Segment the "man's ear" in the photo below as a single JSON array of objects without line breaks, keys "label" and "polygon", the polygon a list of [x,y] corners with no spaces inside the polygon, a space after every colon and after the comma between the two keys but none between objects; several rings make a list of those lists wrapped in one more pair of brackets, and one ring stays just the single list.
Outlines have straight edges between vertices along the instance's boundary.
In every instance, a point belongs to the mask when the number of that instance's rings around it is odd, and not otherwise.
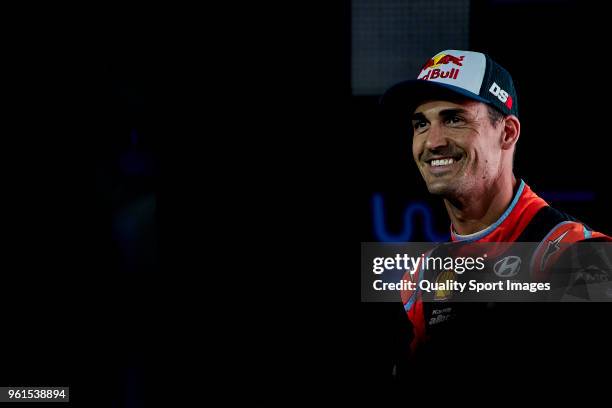
[{"label": "man's ear", "polygon": [[509,115],[503,119],[501,124],[503,127],[501,145],[502,149],[506,150],[511,149],[515,145],[519,138],[520,134],[520,122],[518,118],[514,115]]}]

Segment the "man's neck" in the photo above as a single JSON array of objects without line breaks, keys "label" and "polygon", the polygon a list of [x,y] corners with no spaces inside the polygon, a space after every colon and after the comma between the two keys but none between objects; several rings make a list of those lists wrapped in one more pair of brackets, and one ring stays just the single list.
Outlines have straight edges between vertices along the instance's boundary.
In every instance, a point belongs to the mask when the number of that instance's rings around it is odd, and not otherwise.
[{"label": "man's neck", "polygon": [[469,196],[455,198],[451,201],[445,198],[444,202],[454,229],[457,234],[464,235],[472,234],[483,230],[500,218],[509,205],[513,197],[518,182],[512,173],[508,178],[496,180],[486,191],[476,192],[470,192]]}]

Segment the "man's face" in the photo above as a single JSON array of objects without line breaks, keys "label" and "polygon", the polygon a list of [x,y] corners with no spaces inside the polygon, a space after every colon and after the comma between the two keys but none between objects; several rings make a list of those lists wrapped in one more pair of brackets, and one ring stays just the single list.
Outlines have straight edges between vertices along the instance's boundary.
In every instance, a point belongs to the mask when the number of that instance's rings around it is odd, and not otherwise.
[{"label": "man's face", "polygon": [[422,103],[415,110],[412,119],[414,133],[413,140],[413,156],[430,193],[451,197],[485,190],[501,173],[501,137],[503,125],[498,123],[496,128],[491,124],[486,105],[482,103],[468,100],[455,102],[436,100]]}]

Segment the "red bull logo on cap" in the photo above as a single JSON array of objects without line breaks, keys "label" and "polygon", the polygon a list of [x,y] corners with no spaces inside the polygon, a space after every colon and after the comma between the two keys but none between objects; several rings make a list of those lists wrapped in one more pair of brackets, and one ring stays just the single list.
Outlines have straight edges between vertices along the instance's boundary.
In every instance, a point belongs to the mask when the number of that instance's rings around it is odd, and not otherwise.
[{"label": "red bull logo on cap", "polygon": [[432,80],[438,78],[442,78],[457,79],[459,68],[453,68],[449,71],[442,71],[439,67],[450,64],[458,66],[463,66],[463,62],[464,56],[457,56],[442,53],[435,56],[427,61],[423,66],[421,70],[421,74],[425,70],[430,69],[423,77],[419,77],[419,79],[426,80]]},{"label": "red bull logo on cap", "polygon": [[424,65],[421,70],[422,71],[429,68],[437,68],[441,65],[445,65],[451,63],[458,66],[463,66],[462,62],[464,58],[464,56],[457,57],[450,54],[446,54],[442,53],[442,54],[437,55],[427,61]]}]

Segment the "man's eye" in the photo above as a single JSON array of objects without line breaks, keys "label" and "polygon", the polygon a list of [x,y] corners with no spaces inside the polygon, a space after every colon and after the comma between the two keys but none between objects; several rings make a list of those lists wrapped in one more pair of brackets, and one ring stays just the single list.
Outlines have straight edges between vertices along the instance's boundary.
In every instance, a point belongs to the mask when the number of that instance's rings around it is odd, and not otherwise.
[{"label": "man's eye", "polygon": [[452,116],[447,119],[447,123],[452,124],[457,124],[462,122],[463,120],[461,117],[457,116]]},{"label": "man's eye", "polygon": [[413,123],[413,127],[416,131],[417,130],[424,128],[427,124],[427,122],[423,121],[416,121],[414,122]]}]

